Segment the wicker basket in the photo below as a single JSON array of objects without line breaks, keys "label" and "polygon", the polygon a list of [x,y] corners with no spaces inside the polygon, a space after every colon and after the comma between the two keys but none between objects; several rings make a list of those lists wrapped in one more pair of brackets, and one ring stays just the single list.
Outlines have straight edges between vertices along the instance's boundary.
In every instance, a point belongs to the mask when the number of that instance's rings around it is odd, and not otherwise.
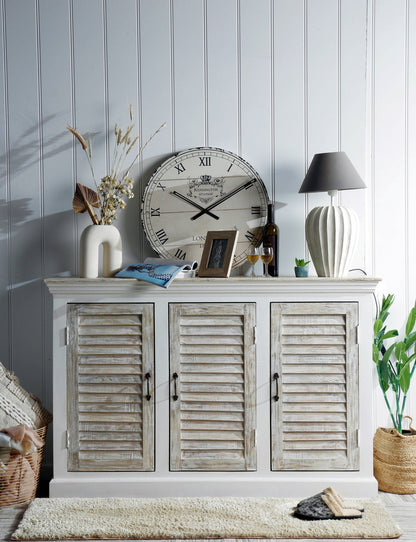
[{"label": "wicker basket", "polygon": [[[26,502],[34,499],[39,481],[40,469],[43,457],[44,445],[33,452],[24,456],[14,450],[11,451],[9,459],[5,467],[0,473],[0,507],[8,506]],[[35,430],[39,437],[44,441],[46,436],[47,426]]]},{"label": "wicker basket", "polygon": [[378,482],[378,486],[379,490],[397,494],[411,494],[416,493],[416,431],[410,426],[409,431],[402,435],[398,433],[395,429],[378,428],[374,436],[373,446],[374,460],[374,475]]}]

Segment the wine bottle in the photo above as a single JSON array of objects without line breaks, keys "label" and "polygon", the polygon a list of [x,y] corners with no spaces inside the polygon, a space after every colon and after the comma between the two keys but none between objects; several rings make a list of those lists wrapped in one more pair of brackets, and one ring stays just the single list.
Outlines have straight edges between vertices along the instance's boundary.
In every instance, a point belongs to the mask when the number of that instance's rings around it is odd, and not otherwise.
[{"label": "wine bottle", "polygon": [[268,265],[268,271],[269,275],[275,277],[279,276],[279,230],[277,226],[274,221],[274,204],[270,202],[268,204],[268,209],[267,222],[263,230],[263,247],[271,247],[273,250],[273,255],[272,259]]}]

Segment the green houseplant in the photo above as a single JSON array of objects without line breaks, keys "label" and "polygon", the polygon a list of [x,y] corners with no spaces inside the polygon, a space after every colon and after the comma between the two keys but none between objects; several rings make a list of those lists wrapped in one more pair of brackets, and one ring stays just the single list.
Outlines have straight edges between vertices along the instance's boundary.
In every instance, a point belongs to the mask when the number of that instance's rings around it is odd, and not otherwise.
[{"label": "green houseplant", "polygon": [[374,436],[373,448],[374,462],[374,473],[380,490],[401,494],[410,494],[416,492],[416,431],[411,427],[407,430],[403,429],[404,412],[411,382],[416,369],[416,305],[410,310],[407,320],[403,339],[398,338],[399,332],[395,329],[387,329],[386,321],[389,315],[389,310],[394,301],[394,296],[390,294],[383,298],[374,323],[373,360],[376,365],[378,380],[394,428],[378,428]]},{"label": "green houseplant", "polygon": [[302,259],[295,258],[295,269],[294,267],[296,277],[307,277],[308,275],[308,265],[311,261],[306,261]]},{"label": "green houseplant", "polygon": [[[386,346],[384,342],[398,336],[398,330],[387,330],[386,321],[389,315],[389,310],[394,300],[394,296],[390,294],[383,298],[374,326],[373,360],[377,368],[378,379],[394,428],[402,435],[402,423],[409,387],[416,368],[416,352],[415,348],[416,338],[416,331],[414,331],[416,320],[416,304],[410,311],[407,321],[403,340],[397,340]],[[393,401],[388,395],[389,389],[393,394]],[[409,352],[413,346],[413,353]]]}]

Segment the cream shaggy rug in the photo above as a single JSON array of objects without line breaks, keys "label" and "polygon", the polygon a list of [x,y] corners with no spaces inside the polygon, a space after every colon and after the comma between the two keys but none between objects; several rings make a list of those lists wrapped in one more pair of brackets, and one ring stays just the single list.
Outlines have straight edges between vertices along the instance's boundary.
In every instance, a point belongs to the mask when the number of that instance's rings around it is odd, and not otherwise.
[{"label": "cream shaggy rug", "polygon": [[363,518],[351,520],[333,520],[305,521],[292,517],[292,511],[298,500],[270,498],[162,498],[156,499],[134,498],[62,498],[36,499],[29,505],[20,524],[12,536],[12,540],[112,539],[171,539],[244,538],[397,538],[402,533],[380,501],[367,499],[357,501],[365,510]]}]

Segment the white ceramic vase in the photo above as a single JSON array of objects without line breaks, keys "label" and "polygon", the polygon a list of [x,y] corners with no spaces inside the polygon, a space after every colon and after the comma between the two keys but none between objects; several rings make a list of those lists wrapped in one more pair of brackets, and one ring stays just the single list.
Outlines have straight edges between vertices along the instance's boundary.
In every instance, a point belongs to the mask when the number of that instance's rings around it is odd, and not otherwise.
[{"label": "white ceramic vase", "polygon": [[80,276],[84,278],[97,278],[99,275],[99,250],[101,244],[103,247],[103,277],[111,277],[122,268],[122,244],[120,232],[114,225],[90,225],[83,230],[80,241],[81,253],[81,263]]}]

